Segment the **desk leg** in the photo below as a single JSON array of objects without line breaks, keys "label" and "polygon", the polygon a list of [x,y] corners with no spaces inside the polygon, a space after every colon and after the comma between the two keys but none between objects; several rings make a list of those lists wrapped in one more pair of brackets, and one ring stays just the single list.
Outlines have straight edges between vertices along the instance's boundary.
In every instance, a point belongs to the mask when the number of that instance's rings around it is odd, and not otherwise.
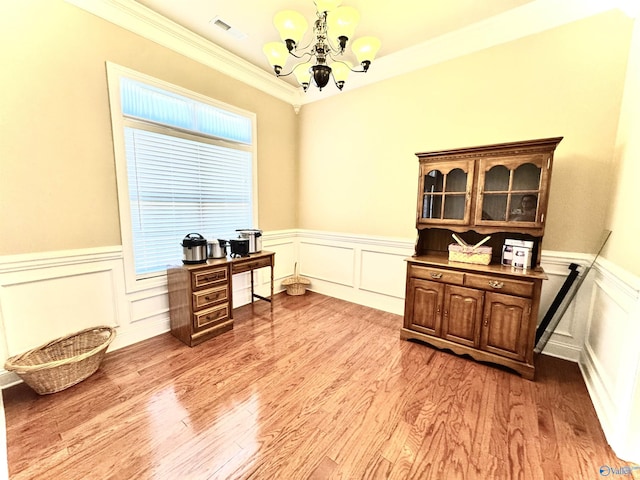
[{"label": "desk leg", "polygon": [[271,276],[270,281],[271,279],[270,292],[271,310],[273,310],[273,306],[274,286],[274,266],[272,262],[271,267]]},{"label": "desk leg", "polygon": [[251,303],[255,302],[254,301],[254,270],[252,270],[250,271],[251,281]]}]

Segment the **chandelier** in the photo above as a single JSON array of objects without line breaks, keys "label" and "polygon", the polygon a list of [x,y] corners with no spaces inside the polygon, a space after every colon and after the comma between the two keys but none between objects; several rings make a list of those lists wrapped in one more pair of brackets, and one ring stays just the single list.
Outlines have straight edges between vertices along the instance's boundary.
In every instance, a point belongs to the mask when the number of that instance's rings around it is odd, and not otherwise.
[{"label": "chandelier", "polygon": [[[274,24],[280,35],[282,42],[272,42],[265,44],[263,50],[278,77],[294,74],[306,93],[312,77],[316,86],[321,90],[327,85],[331,75],[336,85],[341,91],[350,72],[367,72],[380,47],[380,42],[377,38],[369,36],[360,38],[352,42],[351,48],[359,63],[359,67],[355,69],[350,61],[341,59],[344,55],[347,44],[352,37],[360,17],[356,9],[346,6],[339,6],[342,0],[314,0],[317,18],[313,27],[313,38],[309,44],[303,47],[299,46],[308,27],[306,19],[299,13],[291,10],[281,11],[274,16]],[[295,64],[288,73],[283,73],[288,58],[294,58]]]}]

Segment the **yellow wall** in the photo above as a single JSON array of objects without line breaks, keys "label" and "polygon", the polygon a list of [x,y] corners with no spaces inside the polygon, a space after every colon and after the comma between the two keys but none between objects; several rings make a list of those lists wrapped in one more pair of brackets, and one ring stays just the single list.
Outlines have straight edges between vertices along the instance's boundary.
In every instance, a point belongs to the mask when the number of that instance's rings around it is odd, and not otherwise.
[{"label": "yellow wall", "polygon": [[556,155],[544,249],[574,252],[592,252],[603,227],[614,231],[604,256],[639,275],[640,259],[634,252],[638,226],[634,195],[640,149],[629,130],[638,129],[637,44],[635,74],[627,80],[623,129],[616,139],[633,22],[616,10],[357,90],[304,106],[298,117],[286,103],[59,0],[23,0],[19,2],[0,2],[0,57],[3,67],[0,71],[0,255],[119,245],[120,236],[113,151],[104,61],[111,61],[258,114],[259,227],[265,230],[299,228],[413,239],[417,174],[415,152],[554,136],[564,136]]},{"label": "yellow wall", "polygon": [[543,245],[544,249],[574,252],[592,252],[604,226],[610,191],[612,161],[632,22],[620,12],[613,11],[349,92],[348,87],[338,96],[304,106],[301,113],[300,192],[300,228],[410,238],[415,236],[415,211],[418,165],[415,152],[557,136],[565,137],[556,151],[546,232]]},{"label": "yellow wall", "polygon": [[105,61],[110,61],[256,113],[258,122],[259,227],[266,230],[288,229],[296,227],[297,176],[295,160],[297,152],[297,118],[291,105],[129,32],[60,0],[0,1],[0,145],[0,255],[117,245],[121,245],[113,148],[108,101]]},{"label": "yellow wall", "polygon": [[607,227],[613,232],[602,254],[608,259],[635,275],[640,277],[640,254],[638,254],[638,242],[640,238],[640,194],[639,190],[640,170],[640,21],[636,20],[628,67],[625,91],[615,158],[616,162],[615,167],[616,176],[609,203]]}]

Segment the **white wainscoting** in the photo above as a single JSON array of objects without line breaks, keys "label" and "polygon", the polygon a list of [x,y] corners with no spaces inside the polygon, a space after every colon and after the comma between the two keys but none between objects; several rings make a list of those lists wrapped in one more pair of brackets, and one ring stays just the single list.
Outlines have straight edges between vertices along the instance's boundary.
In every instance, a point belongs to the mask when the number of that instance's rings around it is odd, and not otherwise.
[{"label": "white wainscoting", "polygon": [[[129,323],[123,280],[122,256],[120,246],[76,251],[50,252],[0,258],[0,326],[2,333],[0,352],[2,363],[8,357],[28,350],[56,338],[91,326],[102,325],[116,326],[119,331]],[[1,370],[0,385],[4,386],[18,381],[18,377]]]},{"label": "white wainscoting", "polygon": [[[568,297],[559,305],[558,314],[565,308],[567,309],[554,330],[542,353],[578,363],[584,340],[586,325],[585,318],[586,318],[584,302],[588,300],[588,293],[590,276],[584,279],[574,298],[570,303]],[[548,278],[543,284],[541,295],[538,323],[543,319],[571,271],[569,266],[577,263],[579,274],[576,282],[581,280],[586,273],[592,260],[592,255],[576,254],[564,252],[543,251],[541,264]],[[576,283],[570,291],[575,291]]]},{"label": "white wainscoting", "polygon": [[580,366],[588,389],[608,442],[619,457],[629,462],[640,463],[640,280],[603,259],[599,259],[594,270],[589,296],[584,302],[588,306],[586,318],[586,331],[585,340],[580,359]]},{"label": "white wainscoting", "polygon": [[404,308],[404,295],[406,272],[405,258],[413,254],[414,244],[413,240],[366,236],[361,236],[301,230],[298,234],[300,273],[311,280],[310,290],[385,311],[402,315]]}]

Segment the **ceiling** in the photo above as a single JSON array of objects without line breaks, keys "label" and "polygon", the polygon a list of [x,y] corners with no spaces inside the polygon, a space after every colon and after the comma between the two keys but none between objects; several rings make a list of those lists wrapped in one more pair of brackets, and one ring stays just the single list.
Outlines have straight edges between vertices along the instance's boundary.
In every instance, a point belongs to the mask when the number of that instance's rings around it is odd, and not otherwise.
[{"label": "ceiling", "polygon": [[[238,0],[232,1],[208,0],[136,0],[141,4],[260,68],[272,74],[272,69],[262,51],[264,43],[280,40],[272,21],[274,14],[282,10],[295,10],[303,14],[311,26],[315,16],[315,6],[313,0]],[[341,3],[355,8],[360,12],[361,19],[354,38],[369,35],[377,37],[383,42],[377,58],[392,55],[404,49],[476,23],[531,2],[533,0],[457,0],[435,1],[415,0],[402,2],[391,0],[345,0]],[[212,22],[217,17],[232,28],[229,32],[215,26]],[[311,41],[311,33],[308,29],[305,39]]]},{"label": "ceiling", "polygon": [[[626,4],[636,4],[637,0],[398,0],[342,0],[342,4],[356,8],[361,17],[354,39],[366,35],[377,36],[383,44],[367,75],[351,74],[343,91],[353,89],[476,51],[549,29]],[[272,21],[274,14],[285,9],[299,10],[311,25],[315,17],[314,0],[67,0],[66,1],[186,55],[297,106],[341,93],[331,84],[321,92],[312,87],[304,94],[293,76],[276,78],[262,51],[264,43],[280,40]],[[214,25],[216,18],[232,27],[226,31]],[[306,45],[312,38],[308,30],[302,43]],[[285,65],[285,71],[291,71],[293,63]]]},{"label": "ceiling", "polygon": [[[315,6],[313,0],[235,0],[231,1],[209,0],[137,0],[137,2],[183,27],[195,33],[254,65],[272,74],[272,69],[262,51],[262,46],[268,42],[281,40],[272,22],[274,14],[282,10],[295,10],[303,14],[309,23],[310,28],[305,35],[304,46],[311,40],[311,25],[315,18]],[[360,23],[356,29],[355,38],[367,35],[378,37],[382,43],[377,59],[392,55],[402,50],[428,41],[529,3],[534,0],[456,0],[436,1],[414,0],[401,2],[392,0],[343,0],[342,4],[356,8],[360,14]],[[213,24],[216,18],[233,28],[225,31]],[[282,78],[293,85],[298,86],[293,76]],[[285,71],[290,71],[293,61]],[[375,60],[371,68],[375,68]]]}]

